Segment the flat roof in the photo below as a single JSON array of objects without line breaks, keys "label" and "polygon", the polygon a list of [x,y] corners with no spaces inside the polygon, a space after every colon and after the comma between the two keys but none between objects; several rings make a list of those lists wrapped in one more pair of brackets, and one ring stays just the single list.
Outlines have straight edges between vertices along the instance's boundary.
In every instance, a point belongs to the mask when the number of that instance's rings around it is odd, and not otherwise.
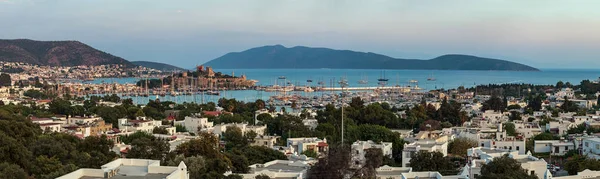
[{"label": "flat roof", "polygon": [[399,170],[383,171],[377,171],[377,175],[401,175],[403,173],[407,173],[411,170],[407,169],[405,170]]},{"label": "flat roof", "polygon": [[301,172],[305,170],[307,170],[303,167],[295,166],[291,166],[287,164],[277,163],[272,165],[271,165],[261,168],[256,168],[259,169],[266,169],[270,171],[274,171],[289,172]]},{"label": "flat roof", "polygon": [[[169,175],[167,174],[147,174],[144,176],[128,176],[116,175],[110,178],[113,179],[163,179],[167,177]],[[79,179],[106,179],[103,177],[82,177]]]}]

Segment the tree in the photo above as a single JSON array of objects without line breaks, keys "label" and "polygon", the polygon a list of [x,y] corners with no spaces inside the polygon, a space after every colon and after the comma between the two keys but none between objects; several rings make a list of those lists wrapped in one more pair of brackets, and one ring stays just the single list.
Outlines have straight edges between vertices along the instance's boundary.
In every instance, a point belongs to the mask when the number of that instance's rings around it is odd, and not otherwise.
[{"label": "tree", "polygon": [[579,110],[579,106],[570,100],[566,97],[565,96],[563,104],[559,108],[565,112],[577,112]]},{"label": "tree", "polygon": [[518,120],[522,120],[521,115],[521,113],[517,111],[511,111],[510,113],[509,120],[511,121]]},{"label": "tree", "polygon": [[558,81],[556,85],[557,90],[558,89],[561,89],[565,87],[565,85],[563,81]]},{"label": "tree", "polygon": [[444,157],[442,153],[438,152],[420,151],[414,154],[410,161],[410,167],[415,171],[438,171],[444,175],[449,174],[455,174],[459,171],[456,165],[455,167],[453,163],[449,157]]},{"label": "tree", "polygon": [[280,152],[264,146],[249,146],[244,148],[240,149],[244,156],[246,156],[250,164],[255,164],[259,163],[262,164],[270,161],[277,160],[286,160],[287,158],[284,154]]},{"label": "tree", "polygon": [[330,146],[328,155],[326,157],[320,158],[318,162],[308,171],[308,178],[311,179],[334,178],[344,178],[348,173],[350,158],[351,160],[350,154],[350,150],[349,146],[345,145],[337,145],[333,146]]},{"label": "tree", "polygon": [[244,156],[240,150],[235,149],[230,152],[226,152],[225,155],[231,161],[232,167],[232,172],[235,173],[246,173],[250,170],[248,166],[250,165],[249,161],[248,161],[247,157]]},{"label": "tree", "polygon": [[509,105],[507,108],[507,110],[516,110],[521,109],[521,106],[517,104],[512,104],[514,105]]},{"label": "tree", "polygon": [[365,162],[364,166],[354,173],[354,178],[376,178],[376,168],[380,167],[383,163],[383,159],[384,157],[381,149],[377,148],[371,148],[365,150]]},{"label": "tree", "polygon": [[226,143],[226,148],[230,149],[235,147],[238,148],[244,147],[248,145],[248,141],[244,136],[241,129],[237,127],[233,126],[229,126],[223,134],[223,139]]},{"label": "tree", "polygon": [[439,121],[433,120],[427,120],[420,125],[419,130],[423,131],[427,131],[438,130],[442,129],[441,124]]},{"label": "tree", "polygon": [[510,122],[507,122],[503,124],[503,127],[507,134],[507,135],[512,136],[516,136],[516,131],[515,126],[514,124]]},{"label": "tree", "polygon": [[351,107],[357,109],[362,109],[360,108],[364,107],[364,101],[359,97],[354,97],[351,99],[350,106]]},{"label": "tree", "polygon": [[467,150],[471,148],[476,147],[478,146],[478,142],[472,139],[468,138],[456,138],[448,144],[448,151],[449,153],[454,155],[464,157],[462,158],[467,157]]},{"label": "tree", "polygon": [[142,109],[138,109],[136,113],[135,112],[135,117],[145,117],[145,114],[143,110]]},{"label": "tree", "polygon": [[6,73],[2,73],[1,75],[0,73],[0,86],[11,86],[11,79],[10,75]]},{"label": "tree", "polygon": [[176,132],[188,132],[185,126],[181,125],[177,124],[179,125],[175,125],[176,129]]},{"label": "tree", "polygon": [[156,127],[154,128],[152,133],[155,134],[167,134],[169,133],[166,128],[162,127]]},{"label": "tree", "polygon": [[526,106],[534,111],[540,111],[542,108],[542,97],[540,95],[536,95],[532,100],[531,98],[528,102],[528,106]]},{"label": "tree", "polygon": [[503,155],[505,156],[495,158],[490,162],[482,166],[481,171],[481,175],[475,177],[478,179],[503,179],[507,178],[532,179],[537,179],[537,175],[530,175],[526,170],[522,168],[520,163],[516,160],[511,158],[507,155]]},{"label": "tree", "polygon": [[502,99],[497,96],[492,96],[491,98],[483,103],[482,109],[484,110],[488,110],[501,111],[503,110],[504,102]]},{"label": "tree", "polygon": [[204,176],[203,175],[207,173],[206,167],[205,160],[202,156],[195,156],[187,157],[187,158],[182,155],[177,155],[176,157],[166,162],[167,167],[168,166],[177,166],[183,161],[186,165],[191,179],[200,179]]},{"label": "tree", "polygon": [[157,160],[162,160],[164,156],[168,153],[170,149],[169,144],[165,141],[160,140],[154,137],[149,138],[145,137],[133,141],[131,144],[132,146],[128,152],[126,157],[131,158],[150,159]]},{"label": "tree", "polygon": [[70,115],[72,111],[71,104],[71,102],[65,100],[59,99],[54,99],[56,100],[52,100],[49,104],[49,111],[55,114]]},{"label": "tree", "polygon": [[13,164],[5,162],[1,163],[0,164],[0,179],[4,179],[21,178],[28,178],[28,174],[18,165]]}]

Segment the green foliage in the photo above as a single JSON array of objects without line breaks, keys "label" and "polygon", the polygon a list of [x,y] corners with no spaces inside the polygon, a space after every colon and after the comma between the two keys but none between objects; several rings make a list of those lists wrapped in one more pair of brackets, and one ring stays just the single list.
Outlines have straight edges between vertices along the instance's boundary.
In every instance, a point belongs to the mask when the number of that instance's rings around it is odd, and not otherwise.
[{"label": "green foliage", "polygon": [[47,95],[44,93],[40,91],[31,89],[26,91],[22,94],[25,96],[36,99],[48,99],[48,95]]},{"label": "green foliage", "polygon": [[520,163],[516,160],[511,158],[506,155],[496,158],[490,162],[482,166],[481,171],[481,175],[476,177],[478,179],[499,179],[510,178],[531,179],[536,179],[538,175],[530,175],[526,170],[522,168]]},{"label": "green foliage", "polygon": [[223,139],[226,143],[226,148],[228,149],[237,148],[241,148],[245,147],[249,145],[251,141],[253,141],[257,134],[252,131],[245,134],[247,135],[243,134],[241,129],[237,127],[233,126],[228,126],[226,132],[223,133]]},{"label": "green foliage", "polygon": [[186,126],[180,125],[175,125],[176,129],[176,132],[188,132],[186,128],[184,127]]},{"label": "green foliage", "polygon": [[516,110],[521,109],[521,106],[517,104],[514,104],[509,106],[508,105],[507,110]]},{"label": "green foliage", "polygon": [[131,149],[128,151],[127,156],[129,158],[154,159],[152,160],[162,160],[167,153],[169,152],[170,148],[168,142],[164,141],[153,136],[151,137],[144,137],[136,139],[131,142]]},{"label": "green foliage", "polygon": [[4,179],[23,178],[28,178],[28,174],[18,165],[13,164],[6,162],[2,162],[4,163],[0,163],[0,179]]},{"label": "green foliage", "polygon": [[582,171],[586,169],[593,170],[593,171],[600,170],[600,160],[590,159],[580,155],[576,155],[568,159],[564,166],[564,169],[568,171],[569,175],[576,175],[577,173]]},{"label": "green foliage", "polygon": [[500,111],[504,111],[504,101],[500,98],[497,96],[492,96],[491,98],[483,103],[482,110],[489,110]]},{"label": "green foliage", "polygon": [[121,142],[122,142],[126,144],[130,144],[134,141],[138,139],[145,138],[153,138],[152,134],[146,133],[147,132],[138,131],[134,133],[129,135],[121,136],[120,138]]},{"label": "green foliage", "polygon": [[472,139],[466,138],[456,138],[448,144],[448,153],[451,154],[465,158],[467,157],[467,150],[471,148],[476,147],[478,146],[478,142]]},{"label": "green foliage", "polygon": [[0,86],[11,86],[11,79],[10,75],[6,73],[2,73],[1,75],[0,73]]},{"label": "green foliage", "polygon": [[168,134],[168,130],[166,128],[162,127],[156,127],[154,128],[152,133],[155,134]]},{"label": "green foliage", "polygon": [[195,156],[187,157],[187,158],[182,155],[177,155],[176,157],[168,161],[166,165],[169,166],[178,166],[180,162],[184,162],[186,164],[189,175],[191,179],[201,179],[207,172],[206,162],[203,156]]},{"label": "green foliage", "polygon": [[567,98],[565,97],[563,104],[560,107],[560,109],[565,112],[577,112],[579,110],[579,106]]},{"label": "green foliage", "polygon": [[455,166],[449,157],[444,157],[442,153],[438,152],[432,152],[420,151],[415,153],[409,162],[410,162],[410,167],[415,171],[438,171],[444,175],[454,174],[458,173],[458,167],[460,166]]},{"label": "green foliage", "polygon": [[282,136],[282,141],[286,141],[288,137],[289,138],[300,137],[311,137],[312,131],[307,127],[306,127],[302,121],[302,119],[297,116],[293,116],[285,114],[286,115],[280,115],[274,118],[270,119],[264,119],[263,124],[267,125],[267,134],[271,135],[275,135]]},{"label": "green foliage", "polygon": [[511,121],[518,120],[522,120],[521,115],[521,113],[516,111],[511,111],[510,113],[509,120]]},{"label": "green foliage", "polygon": [[503,124],[503,129],[506,131],[507,135],[512,136],[516,136],[516,131],[515,126],[514,124],[510,122],[507,122]]},{"label": "green foliage", "polygon": [[240,149],[244,156],[246,156],[250,165],[255,164],[263,164],[270,161],[277,160],[286,160],[287,158],[284,154],[280,152],[267,147],[261,146],[249,146],[244,148]]},{"label": "green foliage", "polygon": [[328,155],[325,157],[319,158],[318,162],[308,171],[308,179],[336,178],[345,178],[346,174],[348,174],[349,164],[351,160],[350,149],[349,145],[330,145]]}]

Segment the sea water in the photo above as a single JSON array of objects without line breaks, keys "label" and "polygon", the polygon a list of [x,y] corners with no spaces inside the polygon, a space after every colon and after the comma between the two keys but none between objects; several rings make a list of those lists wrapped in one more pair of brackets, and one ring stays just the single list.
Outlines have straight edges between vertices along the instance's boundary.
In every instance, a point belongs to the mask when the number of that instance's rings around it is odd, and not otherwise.
[{"label": "sea water", "polygon": [[[426,90],[456,88],[460,86],[468,87],[472,87],[476,85],[489,84],[526,83],[524,84],[556,84],[557,81],[569,82],[573,84],[578,84],[583,80],[597,80],[600,76],[600,70],[547,69],[542,69],[542,71],[468,71],[446,70],[398,70],[356,69],[213,69],[226,74],[233,74],[237,76],[246,75],[247,79],[258,80],[257,85],[266,86],[275,84],[280,85],[293,84],[297,86],[322,86],[317,83],[322,81],[325,87],[337,87],[337,82],[341,79],[346,79],[350,87],[373,87],[378,86],[378,79],[384,78],[388,79],[387,86],[417,86]],[[234,98],[245,101],[253,101],[257,99],[267,100],[271,96],[276,94],[273,92],[269,92],[249,90],[237,90],[233,91],[223,91],[220,96],[201,95],[169,97],[158,97],[161,100],[167,100],[179,102],[201,102],[216,101],[220,98]],[[133,78],[105,78],[95,80],[90,83],[134,83],[139,79]],[[155,100],[158,96],[151,96],[149,97],[132,97],[136,103],[145,104],[149,100]],[[305,93],[300,91],[300,95],[308,96],[311,95],[318,95],[319,92]],[[359,80],[365,80],[368,84],[358,84]],[[311,84],[306,80],[312,80]],[[284,76],[286,79],[279,79]]]}]

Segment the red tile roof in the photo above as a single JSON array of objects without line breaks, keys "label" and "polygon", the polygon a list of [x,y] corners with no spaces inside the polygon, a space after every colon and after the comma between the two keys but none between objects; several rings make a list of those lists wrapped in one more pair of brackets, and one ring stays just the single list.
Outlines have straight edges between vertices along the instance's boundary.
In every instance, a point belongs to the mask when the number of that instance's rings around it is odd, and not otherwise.
[{"label": "red tile roof", "polygon": [[203,114],[206,115],[213,116],[217,116],[221,114],[223,112],[217,111],[203,111]]},{"label": "red tile roof", "polygon": [[324,147],[328,146],[328,144],[324,142],[319,142],[317,145],[317,147]]}]

